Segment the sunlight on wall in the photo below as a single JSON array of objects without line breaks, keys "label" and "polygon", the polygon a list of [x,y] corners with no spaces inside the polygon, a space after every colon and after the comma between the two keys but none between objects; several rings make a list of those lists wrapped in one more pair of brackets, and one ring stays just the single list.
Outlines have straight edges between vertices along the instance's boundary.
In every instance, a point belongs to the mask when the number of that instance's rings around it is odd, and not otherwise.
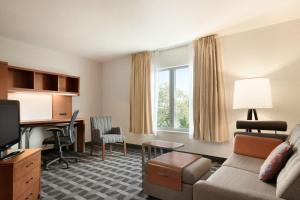
[{"label": "sunlight on wall", "polygon": [[20,115],[21,121],[28,120],[37,120],[52,119],[52,95],[48,94],[41,94],[15,93],[9,93],[8,95],[8,99],[13,100],[19,100],[20,102]]}]

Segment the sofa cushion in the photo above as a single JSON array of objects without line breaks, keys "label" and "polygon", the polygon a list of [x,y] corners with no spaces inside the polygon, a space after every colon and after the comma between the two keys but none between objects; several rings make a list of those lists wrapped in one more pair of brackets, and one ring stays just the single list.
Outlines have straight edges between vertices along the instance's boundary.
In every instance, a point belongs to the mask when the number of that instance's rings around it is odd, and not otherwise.
[{"label": "sofa cushion", "polygon": [[236,188],[241,188],[245,189],[250,192],[254,192],[263,193],[267,195],[270,195],[275,197],[276,193],[276,189],[274,185],[266,183],[258,179],[258,177],[256,173],[251,172],[244,170],[231,167],[223,166],[213,174],[207,181],[217,186],[224,187],[234,190],[236,190]]},{"label": "sofa cushion", "polygon": [[241,169],[252,172],[258,174],[262,165],[264,161],[264,159],[262,159],[246,156],[241,155],[233,153],[223,164],[223,166],[233,167],[236,168]]},{"label": "sofa cushion", "polygon": [[277,184],[276,193],[277,197],[281,197],[286,199],[293,200],[300,199],[300,189],[299,191],[300,185],[300,137],[300,125],[297,125],[293,130],[290,135],[288,139],[288,141],[293,147],[294,154],[293,152],[293,154],[287,162],[284,168],[282,169],[277,178]]},{"label": "sofa cushion", "polygon": [[265,181],[269,181],[274,180],[274,179],[278,174],[282,168],[283,168],[290,156],[292,152],[292,149],[290,145],[286,142],[282,143],[275,148],[268,157],[263,164],[260,171],[259,176],[260,180]]}]

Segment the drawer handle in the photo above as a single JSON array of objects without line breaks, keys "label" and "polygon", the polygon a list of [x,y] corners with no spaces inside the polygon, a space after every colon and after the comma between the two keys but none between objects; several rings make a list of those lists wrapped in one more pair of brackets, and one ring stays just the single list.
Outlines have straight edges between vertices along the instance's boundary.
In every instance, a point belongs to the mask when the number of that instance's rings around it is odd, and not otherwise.
[{"label": "drawer handle", "polygon": [[157,174],[160,176],[166,177],[170,177],[170,175],[171,174],[167,173],[158,172]]},{"label": "drawer handle", "polygon": [[31,163],[25,166],[27,168],[31,166],[32,164],[33,166],[33,162],[31,162]]},{"label": "drawer handle", "polygon": [[27,184],[30,183],[33,179],[33,177],[31,177],[28,181],[24,182]]},{"label": "drawer handle", "polygon": [[24,199],[27,200],[30,198],[31,195],[32,197],[33,193],[31,193]]}]

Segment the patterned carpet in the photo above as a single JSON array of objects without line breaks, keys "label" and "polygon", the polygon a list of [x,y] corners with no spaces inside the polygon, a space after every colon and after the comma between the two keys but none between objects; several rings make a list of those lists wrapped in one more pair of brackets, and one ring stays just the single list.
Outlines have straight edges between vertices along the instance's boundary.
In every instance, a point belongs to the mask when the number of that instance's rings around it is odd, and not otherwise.
[{"label": "patterned carpet", "polygon": [[[140,150],[128,148],[128,154],[125,158],[122,153],[118,151],[113,151],[112,155],[108,155],[106,160],[102,161],[99,152],[97,156],[91,156],[87,153],[76,154],[79,158],[79,162],[71,164],[69,169],[62,169],[59,163],[50,167],[52,168],[48,171],[44,170],[42,172],[41,189],[42,187],[41,196],[41,200],[99,200],[103,199],[108,200],[139,200],[150,199],[142,192],[141,159]],[[215,162],[211,172],[215,171],[220,166]],[[52,154],[48,154],[43,156],[44,159],[48,159],[52,157]]]}]

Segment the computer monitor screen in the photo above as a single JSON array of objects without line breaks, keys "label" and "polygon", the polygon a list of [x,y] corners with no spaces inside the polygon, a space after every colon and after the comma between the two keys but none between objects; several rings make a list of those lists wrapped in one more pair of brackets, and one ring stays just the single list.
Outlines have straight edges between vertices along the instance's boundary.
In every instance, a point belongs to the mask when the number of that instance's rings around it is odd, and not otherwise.
[{"label": "computer monitor screen", "polygon": [[20,110],[19,101],[7,100],[0,100],[0,151],[6,150],[6,149],[19,142],[20,140]]}]

